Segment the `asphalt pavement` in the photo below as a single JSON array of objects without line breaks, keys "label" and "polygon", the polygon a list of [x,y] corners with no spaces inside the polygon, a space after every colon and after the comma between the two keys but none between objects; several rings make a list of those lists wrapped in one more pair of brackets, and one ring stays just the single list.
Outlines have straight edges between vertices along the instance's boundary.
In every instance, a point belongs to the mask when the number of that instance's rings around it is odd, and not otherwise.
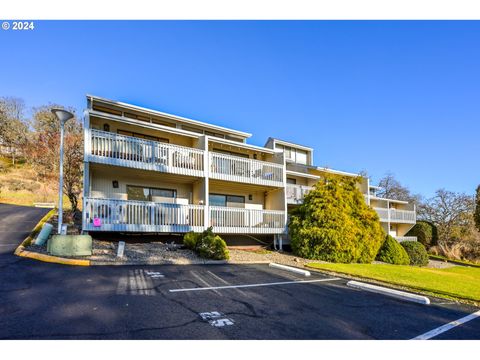
[{"label": "asphalt pavement", "polygon": [[[0,205],[0,339],[319,339],[411,339],[480,310],[474,307],[436,299],[429,306],[405,302],[384,296],[346,287],[346,280],[316,273],[306,277],[263,265],[224,265],[106,266],[76,267],[46,263],[15,257],[12,252],[48,210]],[[432,339],[480,339],[480,317],[437,335]]]}]

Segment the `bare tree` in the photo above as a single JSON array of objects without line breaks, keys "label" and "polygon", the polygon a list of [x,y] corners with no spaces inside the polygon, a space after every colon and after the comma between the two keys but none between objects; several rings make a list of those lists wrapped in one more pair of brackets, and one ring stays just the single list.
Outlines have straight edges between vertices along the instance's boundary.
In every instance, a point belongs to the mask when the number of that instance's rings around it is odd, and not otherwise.
[{"label": "bare tree", "polygon": [[10,97],[0,98],[0,145],[6,150],[8,155],[12,157],[12,163],[15,164],[16,155],[22,152],[27,141],[28,127],[23,116],[25,105],[22,99]]},{"label": "bare tree", "polygon": [[381,188],[377,193],[380,197],[391,199],[413,202],[417,204],[421,203],[421,196],[417,194],[413,195],[408,188],[402,185],[395,177],[393,173],[387,173],[379,182],[378,186]]},{"label": "bare tree", "polygon": [[69,199],[71,206],[72,213],[76,212],[78,208],[78,203],[79,197],[82,191],[83,157],[83,138],[82,133],[77,131],[66,135],[65,140],[64,163],[64,186],[63,190]]},{"label": "bare tree", "polygon": [[473,197],[462,193],[455,193],[444,189],[436,190],[436,195],[421,205],[421,217],[426,220],[431,222],[437,226],[438,230],[438,245],[445,254],[455,257],[455,250],[463,246],[469,240],[476,236],[474,226],[473,214],[474,208],[474,201]]},{"label": "bare tree", "polygon": [[475,202],[475,206],[474,219],[477,230],[480,232],[480,184],[476,189]]},{"label": "bare tree", "polygon": [[[50,105],[34,109],[34,112],[32,124],[34,131],[29,143],[29,161],[32,165],[40,178],[53,180],[58,177],[59,169],[60,122],[51,112],[51,107],[60,107],[57,105]],[[65,123],[64,162],[64,186],[63,191],[69,199],[72,207],[72,212],[76,212],[78,205],[78,200],[82,187],[82,181],[83,141],[82,128],[80,122],[75,118]]]}]

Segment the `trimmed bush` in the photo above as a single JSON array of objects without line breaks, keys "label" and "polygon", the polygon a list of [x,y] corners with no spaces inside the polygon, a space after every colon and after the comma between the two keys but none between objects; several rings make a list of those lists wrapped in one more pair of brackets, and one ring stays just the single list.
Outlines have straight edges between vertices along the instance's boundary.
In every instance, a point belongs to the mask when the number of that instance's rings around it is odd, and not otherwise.
[{"label": "trimmed bush", "polygon": [[225,241],[219,236],[214,234],[211,227],[201,233],[197,233],[191,232],[185,234],[183,241],[185,247],[194,251],[200,256],[204,258],[218,260],[224,260],[229,259],[229,253]]},{"label": "trimmed bush", "polygon": [[192,232],[189,232],[184,235],[183,242],[184,246],[189,249],[194,251],[196,250],[197,242],[200,237],[201,234]]},{"label": "trimmed bush", "polygon": [[423,244],[417,241],[405,241],[400,243],[406,251],[410,259],[410,265],[423,266],[427,266],[429,258],[426,250]]},{"label": "trimmed bush", "polygon": [[353,262],[366,263],[373,261],[385,239],[385,235],[376,212],[366,204],[363,196],[358,187],[360,178],[356,178],[334,175],[325,175],[305,197],[303,203],[291,213],[289,228],[292,249],[295,255],[305,258],[322,260],[332,262],[349,263]]},{"label": "trimmed bush", "polygon": [[405,235],[408,236],[416,236],[418,241],[424,245],[427,249],[431,247],[436,245],[438,240],[438,236],[437,229],[435,225],[429,222],[425,221],[418,221],[416,225]]},{"label": "trimmed bush", "polygon": [[376,260],[381,261],[387,263],[398,265],[410,265],[410,259],[408,254],[404,248],[391,236],[388,234],[385,240],[377,255]]}]

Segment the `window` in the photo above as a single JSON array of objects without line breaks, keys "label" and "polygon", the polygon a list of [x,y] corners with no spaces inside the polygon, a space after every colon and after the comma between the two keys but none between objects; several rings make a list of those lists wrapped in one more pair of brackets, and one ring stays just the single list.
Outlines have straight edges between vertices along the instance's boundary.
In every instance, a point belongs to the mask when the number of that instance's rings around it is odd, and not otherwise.
[{"label": "window", "polygon": [[296,153],[296,163],[302,164],[306,165],[307,163],[307,152],[302,150],[298,150],[297,148]]},{"label": "window", "polygon": [[176,127],[176,125],[165,121],[154,118],[152,118],[152,123],[164,126],[171,127]]},{"label": "window", "polygon": [[225,139],[234,141],[239,142],[243,142],[243,139],[241,138],[236,137],[228,135],[225,135]]},{"label": "window", "polygon": [[226,196],[224,195],[210,194],[209,197],[209,205],[214,206],[226,206]]},{"label": "window", "polygon": [[294,158],[292,150],[290,147],[284,147],[284,151],[286,159],[289,159],[294,160]]},{"label": "window", "polygon": [[123,135],[135,137],[149,140],[166,143],[169,143],[169,139],[156,137],[154,136],[143,134],[138,133],[129,131],[121,130],[117,130],[117,133],[121,135]]},{"label": "window", "polygon": [[172,189],[168,189],[154,188],[138,186],[131,185],[127,185],[127,196],[128,200],[147,201],[155,201],[155,198],[161,197],[168,198],[176,198],[176,190]]},{"label": "window", "polygon": [[296,179],[292,178],[287,178],[287,184],[296,184]]},{"label": "window", "polygon": [[224,206],[229,207],[244,208],[245,206],[245,197],[243,196],[230,195],[214,194],[209,194],[209,202],[211,206]]},{"label": "window", "polygon": [[249,158],[249,155],[247,154],[235,152],[230,151],[216,148],[213,148],[213,151],[216,152],[231,155],[244,158]]}]

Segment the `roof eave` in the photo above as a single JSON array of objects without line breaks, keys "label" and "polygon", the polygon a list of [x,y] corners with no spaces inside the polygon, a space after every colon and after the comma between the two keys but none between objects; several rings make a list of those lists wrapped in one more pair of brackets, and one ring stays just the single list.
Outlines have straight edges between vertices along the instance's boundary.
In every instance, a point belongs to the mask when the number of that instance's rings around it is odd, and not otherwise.
[{"label": "roof eave", "polygon": [[97,101],[126,108],[129,108],[133,110],[141,111],[183,122],[186,122],[187,124],[200,126],[215,130],[221,131],[244,138],[250,138],[252,134],[220,126],[214,125],[197,120],[191,119],[184,117],[155,110],[122,102],[116,101],[93,95],[87,94],[86,97],[92,100],[97,100]]}]

